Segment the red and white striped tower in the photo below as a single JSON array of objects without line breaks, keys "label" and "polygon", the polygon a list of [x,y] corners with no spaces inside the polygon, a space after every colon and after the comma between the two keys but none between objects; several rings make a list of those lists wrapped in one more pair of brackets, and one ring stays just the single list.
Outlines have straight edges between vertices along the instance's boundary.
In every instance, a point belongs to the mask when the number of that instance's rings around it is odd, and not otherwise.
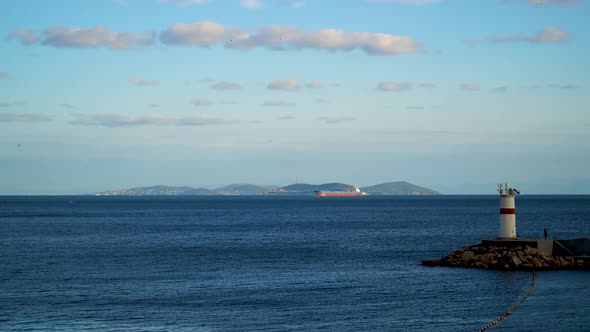
[{"label": "red and white striped tower", "polygon": [[498,187],[498,191],[500,195],[500,216],[499,239],[518,239],[516,231],[515,197],[515,195],[521,193],[516,189],[509,187],[507,181],[505,185],[499,184]]}]

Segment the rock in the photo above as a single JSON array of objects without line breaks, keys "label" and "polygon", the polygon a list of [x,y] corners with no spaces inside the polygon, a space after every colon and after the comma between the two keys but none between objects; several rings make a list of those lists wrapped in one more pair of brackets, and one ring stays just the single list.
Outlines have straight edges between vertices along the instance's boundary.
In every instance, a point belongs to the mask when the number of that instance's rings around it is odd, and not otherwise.
[{"label": "rock", "polygon": [[550,267],[556,269],[562,268],[561,267],[561,262],[560,264],[559,260],[556,259],[554,260],[550,263],[549,264]]},{"label": "rock", "polygon": [[535,248],[526,248],[528,249],[524,249],[526,250],[524,251],[526,255],[535,256],[539,254],[539,250]]},{"label": "rock", "polygon": [[522,262],[518,257],[514,256],[513,258],[512,256],[511,262],[514,267],[518,268],[522,263]]},{"label": "rock", "polygon": [[542,268],[544,265],[544,263],[540,260],[536,258],[533,258],[532,262],[534,267],[538,268]]},{"label": "rock", "polygon": [[461,256],[461,257],[463,260],[464,261],[468,261],[474,258],[475,256],[475,254],[471,251],[465,251]]},{"label": "rock", "polygon": [[437,260],[426,260],[421,262],[423,266],[439,266],[440,264],[441,263]]}]

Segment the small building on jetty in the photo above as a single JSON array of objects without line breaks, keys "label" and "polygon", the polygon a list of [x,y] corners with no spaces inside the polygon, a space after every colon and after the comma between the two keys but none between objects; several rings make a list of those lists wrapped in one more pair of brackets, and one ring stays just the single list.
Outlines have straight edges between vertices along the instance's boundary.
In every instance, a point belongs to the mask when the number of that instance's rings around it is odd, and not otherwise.
[{"label": "small building on jetty", "polygon": [[499,235],[497,239],[484,240],[479,244],[463,247],[438,260],[426,260],[421,262],[423,266],[437,266],[475,268],[507,270],[571,270],[575,269],[590,270],[590,238],[561,240],[537,239],[520,239],[516,232],[516,219],[515,196],[521,192],[516,189],[510,188],[507,183],[498,185],[498,191],[500,195],[500,220]]}]

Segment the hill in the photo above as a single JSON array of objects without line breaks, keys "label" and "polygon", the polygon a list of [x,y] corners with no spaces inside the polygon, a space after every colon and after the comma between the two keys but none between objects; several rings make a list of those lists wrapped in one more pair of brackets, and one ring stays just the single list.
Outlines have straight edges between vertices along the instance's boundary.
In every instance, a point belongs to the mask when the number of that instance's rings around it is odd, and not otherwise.
[{"label": "hill", "polygon": [[219,188],[215,189],[214,192],[221,195],[258,195],[267,192],[277,187],[275,186],[259,186],[250,184],[240,183],[238,184],[233,184]]},{"label": "hill", "polygon": [[439,195],[440,193],[436,191],[423,187],[419,186],[406,182],[400,181],[402,182],[389,182],[363,188],[363,191],[371,195]]},{"label": "hill", "polygon": [[314,195],[316,190],[325,191],[354,191],[355,187],[351,185],[340,183],[330,183],[317,185],[309,184],[302,184],[298,183],[282,187],[266,192],[266,194],[273,195]]},{"label": "hill", "polygon": [[[180,195],[187,196],[210,195],[314,195],[315,191],[354,191],[355,187],[351,185],[342,183],[310,184],[297,183],[282,187],[270,186],[259,186],[251,184],[237,183],[214,189],[200,188],[196,188],[185,186],[176,187],[172,186],[159,185],[147,187],[140,187],[108,191],[96,193],[97,196],[149,196],[162,195],[169,196]],[[390,182],[361,188],[361,190],[370,195],[438,195],[439,193],[433,190],[406,182]]]},{"label": "hill", "polygon": [[190,196],[213,195],[255,195],[262,194],[270,190],[277,188],[276,186],[258,186],[250,184],[233,184],[212,190],[205,188],[196,188],[185,186],[176,187],[172,186],[159,185],[147,187],[140,187],[100,192],[93,195],[99,196],[172,196],[177,195]]},{"label": "hill", "polygon": [[147,196],[164,195],[168,196],[177,195],[181,195],[186,192],[190,190],[194,190],[194,188],[182,186],[181,187],[177,187],[161,185],[155,185],[157,186],[143,187],[137,187],[128,189],[124,189],[108,191],[97,193],[94,195],[103,196]]}]

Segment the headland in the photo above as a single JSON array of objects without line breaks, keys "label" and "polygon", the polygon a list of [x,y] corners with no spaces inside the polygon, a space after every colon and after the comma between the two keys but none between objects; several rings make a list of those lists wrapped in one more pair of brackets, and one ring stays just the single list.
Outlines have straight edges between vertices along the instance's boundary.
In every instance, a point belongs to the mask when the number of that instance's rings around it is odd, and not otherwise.
[{"label": "headland", "polygon": [[423,266],[437,266],[475,268],[502,270],[527,270],[531,271],[550,270],[590,270],[590,238],[585,238],[566,240],[547,240],[547,229],[544,230],[544,239],[521,239],[517,236],[516,227],[516,215],[515,196],[521,194],[520,190],[509,187],[508,182],[498,185],[499,201],[499,235],[497,239],[484,240],[479,244],[463,247],[438,260],[426,260],[421,262]]},{"label": "headland", "polygon": [[555,270],[590,270],[590,238],[580,238],[582,239],[564,240],[524,239],[510,240],[495,239],[491,240],[484,240],[478,244],[463,247],[438,260],[427,260],[421,262],[423,266],[436,266],[489,269],[498,270],[542,271]]}]

